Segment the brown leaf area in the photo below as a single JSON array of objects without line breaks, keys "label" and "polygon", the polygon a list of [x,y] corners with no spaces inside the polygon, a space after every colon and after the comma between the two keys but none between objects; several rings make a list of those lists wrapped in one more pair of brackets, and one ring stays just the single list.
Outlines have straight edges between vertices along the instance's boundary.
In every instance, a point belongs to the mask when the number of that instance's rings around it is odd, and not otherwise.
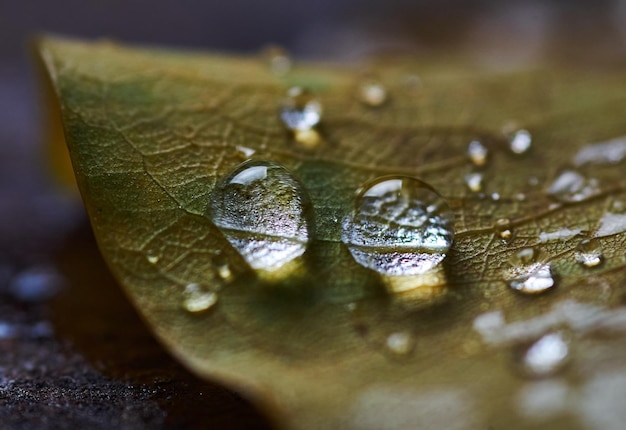
[{"label": "brown leaf area", "polygon": [[[360,77],[358,70],[314,65],[298,67],[284,77],[275,77],[261,60],[138,49],[109,44],[46,39],[40,48],[58,95],[75,172],[101,251],[115,276],[161,342],[194,373],[236,387],[273,414],[287,428],[616,428],[625,416],[616,400],[626,392],[623,363],[625,247],[623,156],[606,163],[600,155],[608,151],[597,143],[625,136],[626,84],[620,71],[556,68],[494,72],[465,66],[399,60],[372,64],[391,95],[388,103],[373,110],[354,97]],[[341,239],[341,220],[352,207],[357,189],[365,182],[387,174],[415,175],[433,186],[448,200],[456,215],[456,240],[444,266],[445,284],[401,294],[389,294],[378,276],[354,262]],[[282,285],[269,285],[249,267],[204,213],[216,182],[247,158],[241,148],[254,150],[253,158],[282,163],[301,181],[314,203],[315,238],[296,273],[284,273]],[[510,348],[552,329],[566,330],[572,338],[572,362],[562,373],[543,381],[528,381],[514,371]],[[276,111],[288,87],[298,84],[316,90],[324,108],[321,143],[313,148],[300,146],[282,126]],[[507,260],[526,247],[537,249],[551,266],[559,285],[550,293],[529,297],[513,292],[504,282]],[[574,201],[560,202],[546,192],[566,167],[597,182],[597,191]],[[203,315],[193,315],[181,309],[186,285],[193,284],[220,289],[218,305]],[[466,154],[468,142],[478,138],[489,150],[482,193],[469,192],[464,177],[475,170]],[[573,255],[582,238],[597,236],[605,262],[592,270],[577,263]],[[532,148],[525,154],[513,154],[501,128],[511,120],[532,133]],[[399,355],[387,349],[387,338],[394,333],[408,333],[414,344],[411,353]],[[509,219],[513,237],[504,241],[498,233],[497,220]],[[405,76],[418,73],[422,86],[408,89]],[[495,328],[481,325],[485,315],[504,318]],[[225,280],[218,270],[225,260],[233,277]],[[581,163],[579,154],[591,147],[594,156]]]}]

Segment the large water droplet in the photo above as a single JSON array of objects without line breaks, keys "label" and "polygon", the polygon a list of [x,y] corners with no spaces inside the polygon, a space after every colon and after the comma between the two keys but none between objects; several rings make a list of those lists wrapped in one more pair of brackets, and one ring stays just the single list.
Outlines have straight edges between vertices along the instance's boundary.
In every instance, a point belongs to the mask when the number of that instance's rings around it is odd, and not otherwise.
[{"label": "large water droplet", "polygon": [[215,224],[219,227],[230,242],[253,268],[271,271],[276,270],[304,253],[310,238],[308,219],[309,203],[306,193],[300,184],[287,169],[274,162],[251,160],[241,164],[217,184],[213,193],[208,210]]},{"label": "large water droplet", "polygon": [[551,184],[547,191],[549,195],[562,202],[575,202],[584,200],[600,192],[598,181],[595,179],[589,179],[574,170],[564,170]]},{"label": "large water droplet", "polygon": [[522,129],[520,129],[511,134],[509,138],[509,146],[511,151],[516,154],[522,154],[528,151],[532,144],[532,137],[529,131]]},{"label": "large water droplet", "polygon": [[385,275],[398,276],[424,274],[443,261],[453,241],[454,216],[447,204],[430,186],[415,178],[399,176],[380,178],[365,186],[357,198],[354,212],[345,218],[343,224],[342,241],[347,244],[355,260],[362,265]]},{"label": "large water droplet", "polygon": [[521,370],[526,376],[535,377],[544,377],[552,375],[562,368],[567,363],[569,355],[569,347],[568,343],[561,333],[547,333],[530,345],[525,345],[516,352],[516,360]]},{"label": "large water droplet", "polygon": [[467,154],[473,164],[477,166],[483,166],[487,163],[488,151],[487,147],[482,144],[479,140],[472,140],[468,145]]},{"label": "large water droplet", "polygon": [[555,281],[550,264],[544,260],[540,253],[532,248],[525,248],[514,254],[509,263],[509,267],[505,274],[507,282],[510,288],[525,294],[536,294],[544,292],[555,286]]},{"label": "large water droplet", "polygon": [[292,87],[287,91],[287,96],[283,101],[280,110],[280,117],[287,128],[295,132],[300,132],[309,131],[320,122],[322,114],[322,108],[321,104],[314,96],[311,92],[301,87]]},{"label": "large water droplet", "polygon": [[366,105],[372,107],[376,107],[380,106],[386,102],[388,96],[387,91],[383,84],[379,80],[370,78],[363,81],[359,86],[358,92],[360,101]]},{"label": "large water droplet", "polygon": [[577,262],[583,266],[588,268],[597,267],[603,263],[604,259],[600,242],[598,239],[593,238],[582,240],[576,248],[575,257]]},{"label": "large water droplet", "polygon": [[187,286],[184,292],[184,296],[183,306],[185,310],[194,313],[203,312],[213,307],[217,303],[218,299],[217,293],[203,290],[200,285],[193,283]]}]

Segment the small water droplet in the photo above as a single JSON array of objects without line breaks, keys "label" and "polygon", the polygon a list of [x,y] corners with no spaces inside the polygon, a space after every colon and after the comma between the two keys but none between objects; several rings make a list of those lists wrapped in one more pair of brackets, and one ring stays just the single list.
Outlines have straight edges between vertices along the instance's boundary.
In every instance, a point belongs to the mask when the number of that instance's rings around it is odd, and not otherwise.
[{"label": "small water droplet", "polygon": [[160,259],[158,255],[151,251],[147,251],[146,256],[146,258],[150,264],[154,264],[158,263],[159,259]]},{"label": "small water droplet", "polygon": [[575,202],[584,200],[600,192],[597,179],[589,179],[574,170],[564,170],[551,184],[547,191],[549,195],[561,202]]},{"label": "small water droplet", "polygon": [[575,254],[576,261],[583,266],[588,268],[597,267],[603,263],[604,259],[600,242],[598,239],[593,238],[582,240],[577,246]]},{"label": "small water droplet", "polygon": [[380,178],[366,185],[357,198],[354,212],[345,218],[343,224],[342,239],[358,263],[385,275],[394,276],[415,275],[424,274],[442,262],[453,242],[454,228],[454,216],[444,199],[425,183],[415,178],[398,176]]},{"label": "small water droplet", "polygon": [[276,163],[258,160],[251,160],[241,164],[217,184],[211,198],[208,211],[214,222],[222,231],[229,241],[247,261],[252,268],[270,271],[276,270],[304,253],[309,241],[309,220],[308,213],[310,205],[307,195],[303,188],[287,169]]},{"label": "small water droplet", "polygon": [[253,155],[254,155],[256,151],[255,150],[244,146],[238,145],[235,147],[237,151],[241,153],[245,158],[249,158]]},{"label": "small water droplet", "polygon": [[359,86],[358,92],[360,101],[364,104],[371,107],[376,107],[380,106],[386,102],[388,97],[387,91],[383,84],[379,80],[370,78],[363,81]]},{"label": "small water droplet", "polygon": [[619,200],[614,200],[611,205],[610,212],[613,213],[618,214],[626,212],[626,205],[623,201]]},{"label": "small water droplet", "polygon": [[290,72],[293,64],[292,60],[287,50],[279,46],[272,45],[263,49],[262,53],[268,64],[272,73],[277,76],[283,76]]},{"label": "small water droplet", "polygon": [[513,235],[512,230],[511,223],[510,219],[506,218],[501,218],[495,221],[495,229],[501,239],[507,240],[511,239]]},{"label": "small water droplet", "polygon": [[516,131],[509,136],[509,147],[512,152],[516,154],[522,154],[526,152],[531,148],[532,142],[532,137],[529,131],[521,129]]},{"label": "small water droplet", "polygon": [[224,280],[228,280],[232,278],[232,272],[229,266],[228,265],[224,265],[219,267],[218,268],[218,275]]},{"label": "small water droplet", "polygon": [[475,166],[483,166],[487,163],[488,151],[487,147],[482,144],[479,140],[472,140],[468,146],[467,153],[470,159]]},{"label": "small water droplet", "polygon": [[293,131],[305,131],[310,130],[320,122],[322,114],[322,108],[321,104],[310,91],[301,87],[291,87],[287,93],[287,97],[283,100],[280,110],[280,117],[287,128]]},{"label": "small water droplet", "polygon": [[544,377],[552,375],[563,368],[568,361],[570,349],[567,341],[561,333],[556,332],[546,334],[531,344],[529,345],[524,345],[516,350],[515,359],[522,373],[529,377]]},{"label": "small water droplet", "polygon": [[512,256],[509,262],[509,267],[505,274],[508,286],[515,290],[525,294],[536,294],[544,292],[554,287],[556,283],[552,272],[551,265],[543,259],[540,253],[532,248],[526,248],[519,251]]},{"label": "small water droplet", "polygon": [[500,200],[500,194],[496,192],[497,193],[493,193],[491,194],[491,198],[493,201],[497,201]]},{"label": "small water droplet", "polygon": [[516,200],[521,202],[526,200],[526,195],[523,193],[517,193],[515,196],[515,198]]},{"label": "small water droplet", "polygon": [[415,345],[414,340],[410,333],[406,332],[395,332],[388,336],[386,340],[386,345],[389,350],[393,353],[399,355],[406,355],[410,353],[413,349]]},{"label": "small water droplet", "polygon": [[483,180],[483,175],[480,173],[470,173],[465,176],[465,181],[466,185],[470,191],[475,192],[479,192],[482,190]]},{"label": "small water droplet", "polygon": [[206,311],[214,306],[217,302],[219,297],[217,293],[210,291],[204,291],[199,284],[193,283],[185,287],[184,296],[183,308],[189,312],[197,313]]},{"label": "small water droplet", "polygon": [[321,137],[319,133],[313,129],[308,130],[298,130],[294,131],[294,136],[295,140],[303,146],[310,149],[315,148],[321,141]]}]

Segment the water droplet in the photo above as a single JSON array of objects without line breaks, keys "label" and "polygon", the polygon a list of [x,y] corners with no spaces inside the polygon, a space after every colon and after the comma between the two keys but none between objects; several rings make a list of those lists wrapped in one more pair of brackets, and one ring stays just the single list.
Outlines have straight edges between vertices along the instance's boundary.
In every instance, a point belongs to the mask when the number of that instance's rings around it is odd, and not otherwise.
[{"label": "water droplet", "polygon": [[564,367],[568,360],[570,351],[568,343],[561,333],[556,332],[546,334],[531,344],[529,345],[524,345],[516,351],[515,359],[518,364],[520,369],[526,376],[533,377],[544,377],[552,375]]},{"label": "water droplet", "polygon": [[468,146],[467,153],[470,159],[475,166],[483,166],[487,163],[488,151],[487,147],[482,144],[479,140],[472,140]]},{"label": "water droplet", "polygon": [[498,234],[502,239],[507,240],[511,239],[513,235],[512,230],[511,223],[510,219],[506,218],[502,218],[495,221],[495,229]]},{"label": "water droplet", "polygon": [[509,287],[522,293],[529,294],[536,294],[544,292],[555,286],[555,281],[550,264],[544,260],[540,253],[532,248],[526,248],[515,253],[509,262],[509,267],[505,274],[507,281]]},{"label": "water droplet", "polygon": [[380,106],[386,102],[388,96],[386,88],[384,87],[382,83],[375,79],[365,79],[359,86],[359,98],[361,102],[368,106],[372,107],[376,107]]},{"label": "water droplet", "polygon": [[547,191],[549,195],[562,202],[575,202],[584,200],[600,192],[597,179],[589,179],[577,172],[572,170],[565,170],[553,181]]},{"label": "water droplet", "polygon": [[493,193],[491,194],[491,198],[493,201],[497,201],[500,200],[500,194],[496,192],[497,193]]},{"label": "water droplet", "polygon": [[389,350],[393,353],[399,355],[406,355],[410,353],[413,349],[415,345],[414,340],[410,333],[406,332],[396,332],[388,336],[386,340],[386,345]]},{"label": "water droplet", "polygon": [[283,76],[290,72],[292,67],[292,60],[287,50],[279,46],[272,45],[263,49],[262,53],[269,65],[271,72],[275,75],[279,76]]},{"label": "water droplet", "polygon": [[241,153],[245,158],[249,158],[253,155],[254,155],[256,151],[255,150],[244,146],[238,145],[235,147],[237,151]]},{"label": "water droplet", "polygon": [[151,251],[147,251],[146,256],[146,258],[150,264],[154,264],[158,263],[159,259],[160,259],[158,255]]},{"label": "water droplet", "polygon": [[287,91],[287,96],[283,101],[280,110],[280,117],[287,128],[293,131],[306,131],[310,130],[320,122],[322,114],[322,108],[321,104],[314,96],[311,92],[301,87],[292,87]]},{"label": "water droplet", "polygon": [[470,173],[465,176],[465,182],[469,190],[473,192],[480,192],[482,189],[483,175],[480,173]]},{"label": "water droplet", "polygon": [[309,203],[306,193],[300,184],[287,169],[276,163],[257,160],[251,160],[241,164],[216,185],[209,206],[208,211],[214,222],[222,231],[229,241],[247,261],[252,268],[270,271],[276,270],[304,253],[310,238],[308,220]]},{"label": "water droplet", "polygon": [[511,134],[509,138],[509,146],[511,151],[516,154],[522,154],[528,151],[532,144],[532,137],[529,131],[522,129],[520,129]]},{"label": "water droplet", "polygon": [[345,218],[343,224],[342,239],[358,263],[385,275],[394,276],[415,275],[424,274],[442,262],[453,241],[454,216],[444,199],[425,183],[415,178],[400,176],[380,178],[366,185],[357,198],[354,213]]},{"label": "water droplet", "polygon": [[595,239],[588,239],[582,240],[578,245],[575,254],[576,261],[583,266],[589,268],[596,267],[602,264],[604,260],[601,245],[599,240],[594,238]]},{"label": "water droplet", "polygon": [[232,278],[232,272],[229,266],[227,265],[222,265],[217,268],[218,272],[218,275],[224,280],[228,280]]},{"label": "water droplet", "polygon": [[185,288],[184,295],[185,296],[183,304],[184,309],[189,312],[196,313],[205,311],[213,307],[217,302],[219,297],[217,293],[210,291],[204,291],[199,284],[191,283]]}]

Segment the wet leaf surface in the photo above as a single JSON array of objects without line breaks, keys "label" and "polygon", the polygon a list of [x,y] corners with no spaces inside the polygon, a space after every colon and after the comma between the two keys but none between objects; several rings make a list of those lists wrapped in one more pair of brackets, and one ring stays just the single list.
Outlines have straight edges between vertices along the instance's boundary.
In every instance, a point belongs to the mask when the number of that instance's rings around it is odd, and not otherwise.
[{"label": "wet leaf surface", "polygon": [[[387,100],[380,107],[361,102],[357,93],[361,73],[348,68],[305,65],[278,77],[259,59],[135,49],[111,44],[46,39],[40,49],[58,96],[77,180],[105,261],[157,337],[178,359],[198,375],[223,382],[242,391],[289,428],[618,428],[625,416],[617,400],[626,390],[623,337],[626,330],[624,301],[626,208],[626,183],[624,179],[626,84],[620,71],[560,68],[498,72],[457,65],[391,60],[373,66],[387,90]],[[352,212],[360,187],[388,174],[418,177],[444,197],[455,216],[455,242],[438,269],[409,279],[390,278],[357,263],[342,239],[342,220]],[[208,208],[217,185],[248,158],[282,164],[310,200],[312,221],[305,252],[274,272],[253,269],[235,242],[248,225],[233,233],[217,227]],[[533,381],[519,371],[518,348],[557,328],[571,336],[569,364],[549,379]],[[278,113],[288,88],[300,84],[316,93],[324,112],[314,138],[301,139],[285,128]],[[205,312],[188,312],[189,291],[218,294],[219,300]],[[602,250],[602,265],[580,264],[581,241],[592,238]],[[485,164],[466,153],[472,140],[479,140],[489,153]],[[467,174],[482,173],[481,190],[466,185]],[[407,76],[418,72],[422,86],[407,86]]]}]

